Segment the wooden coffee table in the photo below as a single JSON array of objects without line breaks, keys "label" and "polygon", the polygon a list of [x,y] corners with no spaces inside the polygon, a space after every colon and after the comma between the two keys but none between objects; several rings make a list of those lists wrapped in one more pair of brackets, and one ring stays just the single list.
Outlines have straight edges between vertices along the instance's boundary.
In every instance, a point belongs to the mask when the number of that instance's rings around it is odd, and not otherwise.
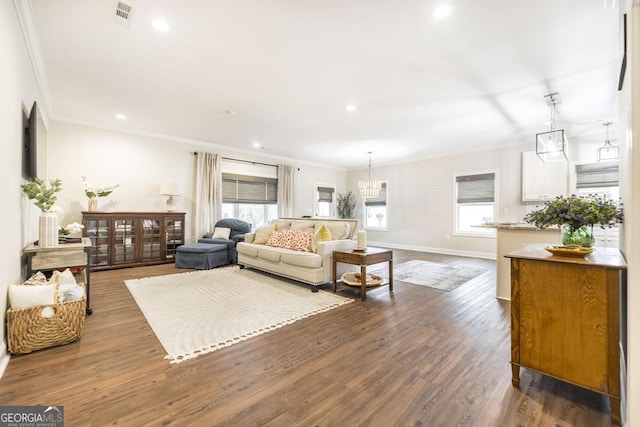
[{"label": "wooden coffee table", "polygon": [[[388,284],[390,293],[393,291],[393,254],[392,250],[370,247],[363,251],[351,250],[353,251],[333,251],[333,292],[337,291],[337,269],[336,267],[338,262],[360,266],[360,273],[362,278],[366,278],[366,266],[383,262],[388,262],[388,266],[389,280]],[[361,297],[362,302],[366,300],[366,291],[382,285],[367,285],[366,279],[359,285],[352,285],[342,282],[341,285],[360,289]]]}]

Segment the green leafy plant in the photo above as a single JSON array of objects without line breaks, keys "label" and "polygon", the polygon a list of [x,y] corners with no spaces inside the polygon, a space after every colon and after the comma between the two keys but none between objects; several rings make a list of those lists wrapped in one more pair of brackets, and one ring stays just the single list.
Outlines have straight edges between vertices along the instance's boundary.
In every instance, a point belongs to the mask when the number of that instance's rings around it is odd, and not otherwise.
[{"label": "green leafy plant", "polygon": [[61,179],[50,179],[48,184],[42,179],[35,177],[27,184],[20,185],[23,191],[24,191],[29,199],[34,201],[34,204],[43,212],[52,212],[52,209],[57,199],[56,193],[62,190]]},{"label": "green leafy plant", "polygon": [[622,205],[620,201],[607,200],[596,195],[581,196],[572,195],[568,197],[559,196],[552,200],[547,201],[541,209],[531,212],[524,217],[525,221],[535,225],[539,228],[546,228],[553,225],[562,226],[568,226],[572,233],[584,226],[591,226],[598,225],[603,228],[612,226],[618,223],[622,223],[624,215]]},{"label": "green leafy plant", "polygon": [[349,192],[343,195],[343,194],[338,193],[337,198],[337,209],[339,217],[345,219],[350,219],[355,217],[356,213],[356,199],[351,190]]}]

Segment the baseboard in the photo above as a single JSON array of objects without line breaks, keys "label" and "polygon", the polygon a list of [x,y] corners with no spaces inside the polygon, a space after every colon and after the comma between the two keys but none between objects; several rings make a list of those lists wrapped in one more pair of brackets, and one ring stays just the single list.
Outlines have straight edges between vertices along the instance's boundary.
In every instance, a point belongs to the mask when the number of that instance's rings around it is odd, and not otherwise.
[{"label": "baseboard", "polygon": [[10,359],[10,356],[7,351],[7,342],[3,341],[0,354],[0,379],[1,379],[8,364]]},{"label": "baseboard", "polygon": [[377,247],[381,247],[393,249],[411,250],[413,251],[426,252],[449,255],[496,260],[496,254],[492,252],[486,252],[464,251],[451,249],[427,247],[381,242],[375,242],[369,241],[368,245]]}]

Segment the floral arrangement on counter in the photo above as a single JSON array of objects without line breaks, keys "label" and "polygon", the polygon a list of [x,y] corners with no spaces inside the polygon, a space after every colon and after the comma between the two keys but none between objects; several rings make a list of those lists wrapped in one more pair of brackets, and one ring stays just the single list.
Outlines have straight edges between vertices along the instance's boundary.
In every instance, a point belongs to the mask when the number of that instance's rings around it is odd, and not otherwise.
[{"label": "floral arrangement on counter", "polygon": [[55,212],[60,210],[55,204],[57,197],[56,193],[62,190],[61,179],[55,179],[49,180],[48,184],[42,178],[34,177],[30,183],[21,185],[22,190],[24,191],[29,199],[34,201],[34,203],[43,213],[50,212]]},{"label": "floral arrangement on counter", "polygon": [[606,198],[595,195],[581,196],[572,195],[568,197],[559,196],[546,202],[541,209],[529,213],[524,218],[527,223],[533,224],[537,227],[543,229],[553,225],[569,227],[569,232],[574,233],[582,227],[598,225],[603,228],[610,227],[623,222],[624,213],[621,201],[607,200]]},{"label": "floral arrangement on counter", "polygon": [[77,222],[73,222],[64,227],[62,226],[59,227],[59,235],[66,236],[67,236],[73,233],[77,233],[81,232],[84,227],[85,226]]},{"label": "floral arrangement on counter", "polygon": [[85,176],[81,176],[84,183],[85,188],[84,188],[86,196],[90,199],[102,197],[105,197],[111,194],[120,184],[98,188],[93,188],[92,184]]}]

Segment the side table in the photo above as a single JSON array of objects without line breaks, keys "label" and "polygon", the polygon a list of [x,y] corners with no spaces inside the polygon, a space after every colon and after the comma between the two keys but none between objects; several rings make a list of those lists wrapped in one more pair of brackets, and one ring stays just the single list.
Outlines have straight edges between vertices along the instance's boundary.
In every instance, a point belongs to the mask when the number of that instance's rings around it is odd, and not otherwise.
[{"label": "side table", "polygon": [[81,243],[62,243],[54,247],[41,248],[37,245],[32,244],[28,246],[23,250],[27,257],[27,277],[30,277],[34,271],[51,271],[59,269],[78,267],[82,269],[83,278],[86,291],[86,314],[90,315],[94,312],[90,307],[90,281],[89,252],[91,248],[91,242],[89,237],[83,237]]},{"label": "side table", "polygon": [[366,280],[366,266],[383,262],[388,262],[388,266],[389,280],[388,284],[390,293],[393,291],[393,254],[392,250],[371,247],[361,251],[354,250],[348,251],[333,251],[333,293],[337,290],[337,262],[354,265],[360,265],[361,277],[365,279],[361,281],[361,285],[350,285],[342,282],[343,286],[355,287],[360,289],[361,297],[362,302],[366,300],[366,291],[381,285],[371,286],[367,286]]}]

